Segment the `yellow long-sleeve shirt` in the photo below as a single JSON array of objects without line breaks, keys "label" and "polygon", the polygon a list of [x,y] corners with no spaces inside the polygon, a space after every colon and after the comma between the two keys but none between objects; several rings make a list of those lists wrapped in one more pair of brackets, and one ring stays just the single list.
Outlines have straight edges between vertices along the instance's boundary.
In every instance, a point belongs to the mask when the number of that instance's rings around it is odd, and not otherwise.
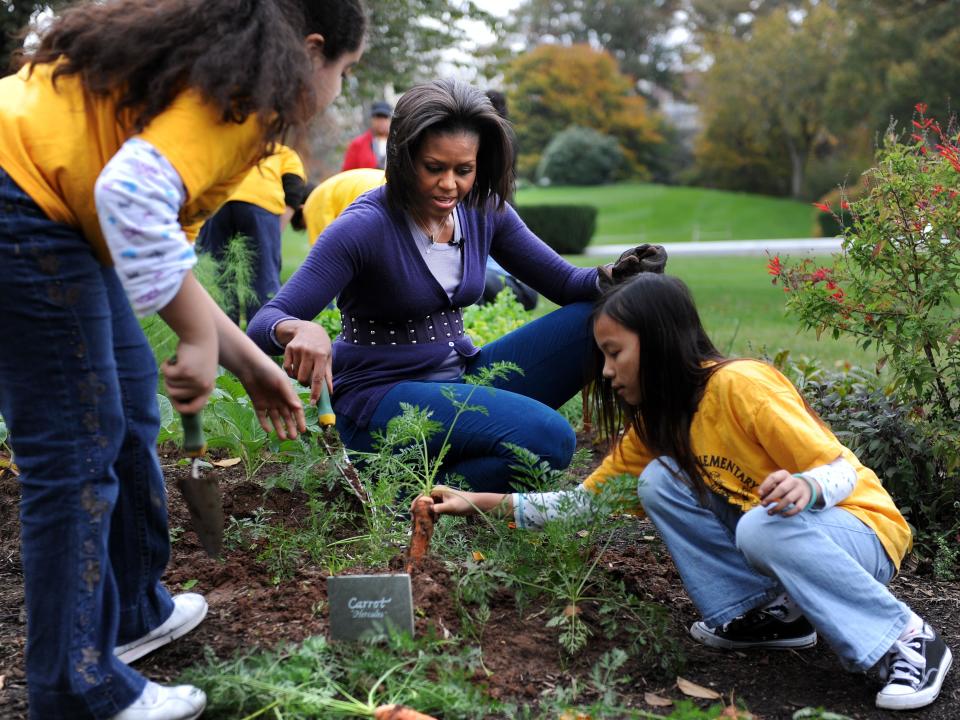
[{"label": "yellow long-sleeve shirt", "polygon": [[[787,379],[773,367],[757,361],[743,360],[727,364],[715,371],[709,381],[691,425],[692,446],[709,475],[709,488],[747,511],[759,503],[758,487],[771,472],[781,469],[796,473],[829,463],[841,456],[855,468],[858,480],[851,494],[838,504],[874,530],[888,555],[897,567],[912,544],[911,530],[873,471],[863,466],[855,455],[808,412],[799,393]],[[639,475],[654,457],[631,429],[626,432],[616,448],[584,482],[586,489],[594,491],[609,478],[625,474]]]}]

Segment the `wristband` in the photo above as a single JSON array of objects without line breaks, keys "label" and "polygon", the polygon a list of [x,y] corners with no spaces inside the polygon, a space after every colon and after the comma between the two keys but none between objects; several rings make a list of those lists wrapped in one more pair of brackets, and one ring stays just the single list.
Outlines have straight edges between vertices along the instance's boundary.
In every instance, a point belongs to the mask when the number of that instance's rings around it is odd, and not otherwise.
[{"label": "wristband", "polygon": [[804,512],[812,509],[818,500],[818,492],[816,483],[805,475],[801,473],[794,473],[793,476],[804,480],[809,486],[811,493],[811,498],[807,505],[803,509]]}]

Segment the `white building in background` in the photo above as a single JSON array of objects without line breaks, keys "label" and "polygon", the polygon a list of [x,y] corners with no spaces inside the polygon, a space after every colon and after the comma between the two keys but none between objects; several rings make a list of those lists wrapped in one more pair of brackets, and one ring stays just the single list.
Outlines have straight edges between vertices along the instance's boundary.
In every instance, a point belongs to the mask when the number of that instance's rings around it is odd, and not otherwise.
[{"label": "white building in background", "polygon": [[648,80],[638,80],[637,85],[638,91],[646,97],[650,98],[655,105],[657,110],[679,133],[682,141],[691,147],[694,137],[703,129],[698,105],[679,99],[670,91],[655,84]]}]

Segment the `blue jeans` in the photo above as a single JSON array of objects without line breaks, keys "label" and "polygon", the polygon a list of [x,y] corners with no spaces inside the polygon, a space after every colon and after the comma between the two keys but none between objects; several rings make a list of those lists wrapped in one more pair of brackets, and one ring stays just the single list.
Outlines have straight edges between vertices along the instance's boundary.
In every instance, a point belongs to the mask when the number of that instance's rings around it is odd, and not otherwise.
[{"label": "blue jeans", "polygon": [[[450,449],[444,460],[443,477],[458,475],[475,491],[508,492],[512,487],[510,466],[517,463],[506,442],[526,448],[559,470],[570,464],[576,442],[575,433],[564,417],[556,410],[583,387],[593,341],[589,320],[592,304],[581,302],[566,306],[521,327],[482,348],[467,364],[468,374],[499,361],[512,361],[523,369],[524,375],[513,373],[493,386],[477,388],[470,399],[471,404],[486,406],[488,413],[466,412],[459,417],[450,438]],[[433,410],[433,418],[448,428],[456,412],[450,400],[441,393],[445,387],[452,388],[458,400],[465,400],[474,386],[461,382],[410,382],[399,383],[387,393],[376,408],[367,427],[359,428],[346,418],[338,417],[338,430],[348,448],[366,451],[372,449],[372,432],[385,429],[389,420],[401,413],[400,402]],[[445,430],[435,434],[428,445],[432,454],[438,452],[446,434]]]},{"label": "blue jeans", "polygon": [[173,610],[172,600],[159,581],[169,557],[166,493],[155,449],[160,419],[156,401],[157,367],[150,349],[113,270],[101,266],[78,230],[52,220],[0,169],[0,337],[0,412],[9,426],[10,440],[21,475],[21,553],[25,584],[27,620],[26,672],[31,718],[108,718],[132,703],[142,691],[146,680],[113,657],[113,647],[141,636],[168,619]]},{"label": "blue jeans", "polygon": [[243,308],[239,307],[237,300],[233,297],[233,306],[228,314],[237,323],[242,309],[248,322],[262,305],[275,295],[280,287],[282,244],[280,217],[254,204],[232,200],[226,203],[210,218],[203,225],[197,240],[198,249],[211,255],[221,262],[225,256],[229,242],[236,235],[245,236],[251,256],[251,289],[257,298]]},{"label": "blue jeans", "polygon": [[771,515],[760,505],[744,513],[719,495],[708,492],[703,506],[689,487],[674,477],[663,464],[676,467],[670,458],[660,458],[650,463],[640,476],[638,492],[642,505],[664,540],[690,596],[708,626],[717,627],[785,592],[798,604],[812,624],[849,669],[866,670],[876,664],[896,640],[909,619],[911,610],[885,588],[896,570],[874,531],[846,510],[836,507],[818,513],[804,512],[791,517]]}]

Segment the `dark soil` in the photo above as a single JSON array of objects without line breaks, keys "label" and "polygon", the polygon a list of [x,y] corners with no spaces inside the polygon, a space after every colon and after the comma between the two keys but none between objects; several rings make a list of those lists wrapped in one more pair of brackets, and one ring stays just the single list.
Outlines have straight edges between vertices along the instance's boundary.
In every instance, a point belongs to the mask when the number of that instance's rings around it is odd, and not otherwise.
[{"label": "dark soil", "polygon": [[[879,684],[871,675],[845,673],[830,650],[822,643],[812,650],[744,653],[711,650],[689,639],[686,628],[698,618],[673,565],[649,523],[637,520],[606,551],[600,567],[624,580],[630,593],[669,608],[672,629],[688,657],[683,677],[744,702],[757,719],[786,720],[800,707],[823,707],[856,719],[912,718],[955,720],[960,717],[960,669],[952,671],[935,705],[917,712],[895,713],[876,710],[872,703]],[[302,566],[293,579],[275,584],[254,551],[229,550],[222,562],[206,558],[192,529],[177,537],[165,583],[175,592],[186,584],[207,597],[210,615],[194,632],[137,663],[138,670],[155,681],[172,681],[188,666],[200,661],[207,647],[219,658],[327,633],[325,570]],[[540,619],[519,616],[514,599],[505,592],[494,597],[481,640],[485,667],[492,674],[483,680],[494,697],[519,703],[534,703],[543,691],[567,684],[616,643],[594,638],[587,650],[572,662],[563,658],[554,632]],[[26,718],[26,696],[23,670],[24,626],[22,571],[19,560],[18,483],[9,472],[0,477],[0,719]],[[895,593],[938,629],[953,649],[960,649],[960,588],[957,583],[938,582],[915,568],[905,572],[891,584]],[[441,563],[427,559],[413,576],[416,633],[457,634],[460,628],[450,575]],[[294,522],[308,511],[303,493],[276,489],[265,493],[261,486],[244,480],[239,467],[214,469],[224,493],[225,515],[249,518],[260,506],[275,511],[274,521]],[[684,697],[672,678],[635,672],[628,692],[630,706],[667,714],[644,704],[645,691],[678,700]],[[169,486],[171,527],[190,528],[189,516],[174,483],[180,468],[173,453],[164,460]],[[277,471],[268,465],[262,477]]]}]

